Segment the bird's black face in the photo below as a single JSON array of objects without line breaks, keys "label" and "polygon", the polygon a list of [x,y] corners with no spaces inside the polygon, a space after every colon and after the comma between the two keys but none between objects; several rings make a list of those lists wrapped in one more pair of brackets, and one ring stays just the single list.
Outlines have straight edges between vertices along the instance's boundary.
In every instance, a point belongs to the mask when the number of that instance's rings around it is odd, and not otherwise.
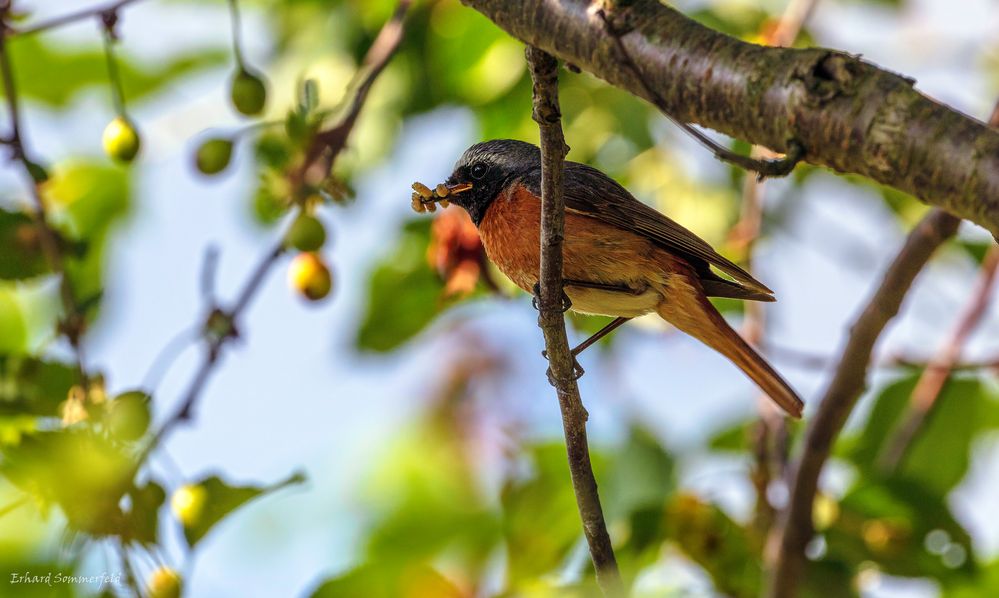
[{"label": "bird's black face", "polygon": [[481,223],[489,206],[498,195],[511,184],[540,167],[540,151],[535,145],[513,140],[492,140],[473,145],[461,156],[446,183],[450,186],[465,183],[471,183],[472,189],[448,197],[449,201],[464,208],[477,226]]}]

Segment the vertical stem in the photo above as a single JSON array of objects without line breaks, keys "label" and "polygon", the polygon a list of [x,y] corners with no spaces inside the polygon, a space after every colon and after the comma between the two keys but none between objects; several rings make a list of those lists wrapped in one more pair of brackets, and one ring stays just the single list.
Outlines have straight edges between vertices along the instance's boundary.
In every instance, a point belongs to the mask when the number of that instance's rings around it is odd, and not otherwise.
[{"label": "vertical stem", "polygon": [[106,62],[112,95],[112,100],[116,113],[120,117],[125,118],[126,114],[125,109],[125,102],[123,88],[117,63],[114,52],[114,47],[115,39],[112,27],[105,22],[102,33],[103,35],[103,46]]},{"label": "vertical stem", "polygon": [[834,442],[864,389],[874,347],[883,330],[898,312],[911,285],[937,248],[955,233],[961,220],[935,207],[914,228],[886,273],[881,283],[853,325],[835,373],[806,432],[803,444],[804,450],[792,477],[790,502],[780,525],[771,536],[770,546],[776,553],[767,595],[773,598],[790,598],[797,595],[798,584],[802,580],[805,563],[805,550],[813,535],[812,511],[820,474],[830,454]]},{"label": "vertical stem", "polygon": [[228,0],[231,24],[234,56],[237,66],[240,71],[245,71],[245,65],[242,50],[241,17],[238,4],[238,0]]},{"label": "vertical stem", "polygon": [[573,373],[574,365],[567,338],[562,308],[563,283],[562,279],[564,223],[563,164],[567,150],[561,126],[558,99],[558,62],[551,56],[529,45],[526,54],[534,83],[533,100],[533,117],[540,129],[542,165],[542,191],[539,326],[542,330],[562,415],[571,479],[598,583],[606,595],[621,595],[623,591],[615,557],[604,519],[589,455],[585,425],[587,417]]}]

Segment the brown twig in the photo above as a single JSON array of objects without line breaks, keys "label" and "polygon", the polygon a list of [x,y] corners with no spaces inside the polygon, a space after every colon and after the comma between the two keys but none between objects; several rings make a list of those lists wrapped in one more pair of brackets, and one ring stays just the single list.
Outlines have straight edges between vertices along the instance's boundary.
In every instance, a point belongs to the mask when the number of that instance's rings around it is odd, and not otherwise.
[{"label": "brown twig", "polygon": [[[402,41],[404,31],[403,22],[413,0],[400,0],[390,20],[386,22],[372,44],[362,62],[358,75],[368,69],[356,88],[347,112],[334,127],[320,131],[315,137],[307,152],[303,167],[297,176],[300,184],[313,169],[316,178],[324,178],[328,175],[336,156],[342,151],[373,85]],[[323,155],[327,156],[320,160]]]},{"label": "brown twig", "polygon": [[[148,443],[142,455],[148,454],[173,430],[180,424],[190,421],[193,409],[205,386],[218,363],[225,345],[238,336],[237,321],[256,295],[266,277],[285,250],[284,234],[281,239],[264,257],[254,270],[230,309],[224,309],[216,305],[210,310],[203,332],[205,357],[195,374],[179,407],[159,428]],[[302,178],[321,158],[326,165],[324,171],[326,176],[345,145],[377,75],[382,72],[397,48],[403,32],[403,21],[412,0],[400,0],[398,7],[391,19],[384,24],[381,31],[365,57],[364,64],[371,66],[364,82],[357,88],[349,111],[334,127],[316,135],[324,140],[312,143],[318,150],[309,153],[301,168],[290,176],[300,183]],[[331,135],[330,131],[337,131],[336,135]]]},{"label": "brown twig", "polygon": [[887,442],[878,462],[878,466],[885,471],[895,470],[903,460],[918,432],[930,415],[960,357],[968,338],[978,325],[988,308],[992,295],[999,259],[999,249],[994,245],[988,252],[982,264],[977,285],[965,310],[951,336],[930,363],[933,367],[928,367],[922,372],[910,397],[908,408]]},{"label": "brown twig", "polygon": [[[755,527],[763,534],[768,533],[776,515],[774,507],[770,503],[768,492],[774,478],[786,482],[787,458],[787,435],[786,422],[765,396],[759,396],[760,418],[753,438],[755,462],[752,480],[756,492]],[[733,233],[745,256],[745,268],[752,273],[753,267],[753,250],[761,232],[763,211],[762,202],[764,181],[758,176],[746,176],[743,183],[742,212],[740,220],[733,228]],[[767,45],[788,46],[792,44],[817,4],[819,0],[791,0],[781,17],[777,26],[764,40]],[[742,335],[750,344],[761,345],[764,339],[766,321],[763,303],[746,301]],[[754,146],[749,157],[756,159],[770,156],[769,152],[761,146]]]},{"label": "brown twig", "polygon": [[568,150],[563,136],[558,98],[558,62],[551,56],[529,45],[526,54],[533,81],[533,117],[540,129],[542,168],[541,252],[538,301],[539,325],[543,333],[551,372],[551,380],[556,389],[561,410],[572,483],[586,538],[599,585],[607,596],[622,594],[621,582],[614,553],[604,519],[589,454],[586,431],[587,413],[582,403],[574,372],[575,366],[566,335],[563,311],[562,248],[564,228],[563,163]]},{"label": "brown twig", "polygon": [[64,26],[83,20],[100,16],[106,14],[112,14],[130,5],[144,0],[118,0],[118,1],[73,12],[21,28],[8,28],[9,35],[14,36],[29,35]]},{"label": "brown twig", "polygon": [[875,344],[884,328],[898,312],[913,281],[939,246],[956,232],[960,220],[939,209],[932,209],[909,234],[904,245],[888,269],[881,283],[853,325],[836,371],[805,434],[802,453],[792,476],[791,495],[788,509],[782,518],[781,524],[771,535],[770,547],[774,553],[772,574],[767,594],[773,598],[791,598],[801,580],[806,547],[813,535],[812,511],[820,474],[835,440],[865,387],[871,355]]},{"label": "brown twig", "polygon": [[84,324],[84,318],[66,271],[58,233],[49,224],[40,186],[44,177],[39,172],[43,169],[31,160],[26,151],[15,77],[7,43],[10,33],[7,25],[11,7],[10,0],[4,0],[0,5],[0,73],[8,112],[9,132],[4,142],[10,150],[12,159],[20,164],[26,179],[33,202],[33,208],[30,213],[37,230],[42,251],[51,269],[59,278],[60,297],[65,315],[59,329],[69,342],[74,352],[77,374],[81,383],[86,387],[87,379],[81,342]]}]

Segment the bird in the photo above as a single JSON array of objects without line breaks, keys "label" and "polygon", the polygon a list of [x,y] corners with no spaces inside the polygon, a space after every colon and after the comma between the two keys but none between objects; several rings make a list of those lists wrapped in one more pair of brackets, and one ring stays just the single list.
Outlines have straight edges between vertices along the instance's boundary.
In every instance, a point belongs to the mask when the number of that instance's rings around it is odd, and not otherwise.
[{"label": "bird", "polygon": [[[566,160],[563,169],[565,210],[563,252],[564,295],[571,310],[616,318],[609,325],[574,350],[572,357],[631,318],[655,312],[669,324],[709,346],[737,366],[789,416],[800,419],[804,403],[792,387],[726,321],[708,298],[717,297],[766,302],[776,301],[773,291],[689,230],[639,200],[615,180],[594,167]],[[537,296],[540,258],[541,156],[538,146],[518,140],[497,139],[474,144],[461,155],[447,181],[436,188],[447,195],[446,200],[466,210],[475,225],[488,258],[518,287]]]}]

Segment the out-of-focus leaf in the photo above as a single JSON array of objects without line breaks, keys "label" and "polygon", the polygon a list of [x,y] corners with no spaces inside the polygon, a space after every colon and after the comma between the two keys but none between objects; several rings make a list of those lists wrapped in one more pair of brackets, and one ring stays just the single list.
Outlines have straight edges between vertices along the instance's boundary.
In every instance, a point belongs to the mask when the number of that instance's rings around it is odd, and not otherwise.
[{"label": "out-of-focus leaf", "polygon": [[60,403],[66,400],[70,388],[78,378],[74,367],[64,363],[44,361],[37,359],[0,356],[0,415],[25,415],[51,417],[57,416]]},{"label": "out-of-focus leaf", "polygon": [[28,346],[28,332],[25,320],[13,290],[0,286],[0,354],[11,354],[16,355],[26,353]]},{"label": "out-of-focus leaf", "polygon": [[27,214],[16,212],[10,212],[0,209],[0,279],[23,279],[37,276],[48,271],[48,267],[41,248],[41,241],[37,227]]},{"label": "out-of-focus leaf", "polygon": [[976,576],[971,579],[963,579],[944,587],[942,597],[947,598],[976,598],[999,595],[999,560],[995,560],[979,568]]},{"label": "out-of-focus leaf", "polygon": [[132,458],[112,443],[88,430],[69,428],[64,430],[26,435],[17,446],[0,447],[0,473],[42,505],[57,504],[66,516],[72,529],[98,536],[125,534],[125,517],[120,505],[120,499],[130,486],[133,467]]},{"label": "out-of-focus leaf", "polygon": [[654,508],[661,509],[676,486],[675,465],[673,458],[649,431],[641,427],[633,426],[623,447],[614,453],[607,468],[606,482],[601,486],[606,511],[609,518],[628,514],[635,510]]},{"label": "out-of-focus leaf", "polygon": [[394,349],[413,337],[426,327],[449,303],[442,298],[444,286],[438,275],[428,265],[425,254],[429,239],[430,219],[422,219],[408,222],[399,237],[398,243],[394,251],[376,266],[370,278],[366,305],[367,309],[357,335],[357,346],[364,350],[384,352]]},{"label": "out-of-focus leaf", "polygon": [[255,486],[231,486],[216,475],[192,483],[205,490],[205,499],[203,507],[196,519],[183,526],[185,538],[189,546],[193,548],[216,524],[232,512],[251,500],[268,493],[293,485],[302,483],[306,480],[301,473],[295,473],[285,480],[272,485],[263,487]]},{"label": "out-of-focus leaf", "polygon": [[751,543],[750,532],[731,519],[715,505],[704,502],[698,497],[683,493],[672,499],[665,510],[666,528],[669,537],[676,542],[683,552],[702,567],[711,577],[718,591],[728,596],[747,597],[758,595],[762,580],[762,568],[758,548]]},{"label": "out-of-focus leaf", "polygon": [[[845,496],[839,505],[839,516],[825,534],[828,558],[849,563],[868,561],[876,562],[885,573],[902,576],[946,578],[965,577],[975,569],[970,536],[949,512],[944,497],[931,491],[917,482],[899,479],[876,482],[863,480]],[[929,552],[925,545],[926,535],[936,530],[943,531],[964,556],[960,561],[946,564],[940,555]]]},{"label": "out-of-focus leaf", "polygon": [[360,566],[323,582],[311,594],[312,598],[461,598],[468,596],[446,578],[430,566],[423,564],[405,566],[397,569],[374,563]]},{"label": "out-of-focus leaf", "polygon": [[511,585],[515,588],[543,574],[554,571],[561,564],[581,537],[580,521],[571,484],[565,446],[555,442],[532,447],[530,464],[532,471],[523,479],[512,479],[506,482],[501,494],[504,533],[507,543],[508,575]]},{"label": "out-of-focus leaf", "polygon": [[749,420],[745,421],[741,421],[715,432],[708,441],[708,447],[713,450],[721,452],[744,452],[748,447],[753,427],[758,424],[758,420]]},{"label": "out-of-focus leaf", "polygon": [[[917,434],[899,468],[892,475],[917,481],[929,489],[942,495],[955,486],[965,475],[969,466],[971,442],[983,430],[999,427],[999,398],[992,387],[975,378],[951,378],[944,387],[931,414]],[[919,376],[917,372],[884,388],[879,395],[866,425],[848,456],[862,470],[877,477],[880,456],[888,443],[894,440],[896,427],[907,406]]]},{"label": "out-of-focus leaf", "polygon": [[66,260],[65,267],[76,297],[82,302],[89,302],[95,308],[102,293],[104,257],[108,235],[114,225],[129,212],[130,188],[128,176],[125,170],[95,163],[78,162],[61,166],[55,170],[52,179],[45,185],[45,197],[50,206],[50,214],[68,238],[76,239],[85,249],[82,254]]},{"label": "out-of-focus leaf", "polygon": [[859,596],[854,579],[857,572],[855,564],[850,564],[835,560],[824,559],[816,561],[807,560],[805,564],[805,573],[801,578],[801,598],[853,598]]},{"label": "out-of-focus leaf", "polygon": [[132,488],[129,492],[131,499],[130,509],[126,515],[128,521],[127,530],[127,538],[145,544],[155,544],[158,540],[159,511],[165,501],[166,493],[162,486],[155,482],[150,482],[138,488]]},{"label": "out-of-focus leaf", "polygon": [[427,562],[445,553],[473,577],[482,571],[500,539],[500,523],[495,508],[486,504],[463,444],[456,435],[454,402],[445,401],[409,433],[402,435],[388,454],[389,458],[378,468],[372,482],[373,500],[383,503],[375,509],[380,513],[380,520],[369,535],[366,551],[367,561],[400,567]]},{"label": "out-of-focus leaf", "polygon": [[[43,36],[21,36],[10,40],[9,47],[17,78],[18,92],[23,96],[57,107],[65,106],[78,92],[89,87],[109,85],[106,61],[103,51],[98,47],[75,48],[59,47],[46,41]],[[165,64],[139,66],[118,54],[118,67],[128,99],[133,102],[142,99],[163,89],[176,79],[194,72],[223,63],[228,58],[225,52],[201,51]]]}]

